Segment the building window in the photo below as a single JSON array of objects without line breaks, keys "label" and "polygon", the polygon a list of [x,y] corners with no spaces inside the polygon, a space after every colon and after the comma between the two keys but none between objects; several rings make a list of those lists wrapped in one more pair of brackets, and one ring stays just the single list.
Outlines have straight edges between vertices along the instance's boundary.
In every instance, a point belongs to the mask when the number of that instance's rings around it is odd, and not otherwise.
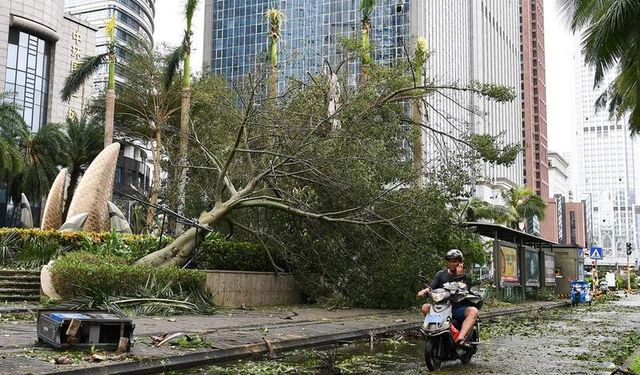
[{"label": "building window", "polygon": [[30,127],[31,131],[35,132],[47,122],[47,112],[49,77],[49,66],[51,59],[51,47],[49,43],[35,36],[14,28],[10,28],[4,91],[6,95],[5,100],[14,103],[19,106],[26,124]]},{"label": "building window", "polygon": [[115,183],[117,184],[121,184],[122,182],[123,168],[119,166],[116,167],[115,176]]}]

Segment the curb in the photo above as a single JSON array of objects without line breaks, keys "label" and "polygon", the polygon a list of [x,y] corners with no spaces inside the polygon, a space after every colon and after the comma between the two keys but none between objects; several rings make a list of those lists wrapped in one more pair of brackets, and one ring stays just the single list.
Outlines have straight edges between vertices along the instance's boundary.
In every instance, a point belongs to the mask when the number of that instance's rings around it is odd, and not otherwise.
[{"label": "curb", "polygon": [[[79,369],[62,370],[58,369],[54,372],[47,372],[43,374],[86,375],[101,374],[117,374],[121,375],[130,374],[155,374],[164,372],[220,363],[267,354],[274,351],[285,351],[320,346],[342,341],[360,339],[391,332],[420,329],[422,321],[400,323],[372,329],[367,329],[330,334],[312,337],[269,342],[256,343],[225,349],[217,349],[194,353],[157,358],[145,358],[137,362],[117,363]],[[567,300],[534,308],[520,308],[498,311],[479,315],[486,320],[504,316],[515,315],[538,310],[562,307],[570,304]]]},{"label": "curb", "polygon": [[630,368],[631,364],[632,366],[633,361],[636,357],[640,356],[640,348],[638,348],[627,358],[623,364],[611,373],[611,375],[620,374],[636,375],[636,372],[632,371]]},{"label": "curb", "polygon": [[39,307],[29,308],[19,307],[15,307],[17,308],[0,308],[0,314],[11,314],[30,313],[34,313],[38,311]]}]

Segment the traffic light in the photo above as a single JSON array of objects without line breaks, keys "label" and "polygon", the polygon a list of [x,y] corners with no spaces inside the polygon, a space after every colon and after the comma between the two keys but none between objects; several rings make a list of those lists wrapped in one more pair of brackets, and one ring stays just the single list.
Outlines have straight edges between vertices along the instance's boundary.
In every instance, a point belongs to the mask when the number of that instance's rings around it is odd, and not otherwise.
[{"label": "traffic light", "polygon": [[632,248],[632,244],[631,242],[627,242],[626,245],[626,251],[627,255],[631,255],[633,251]]}]

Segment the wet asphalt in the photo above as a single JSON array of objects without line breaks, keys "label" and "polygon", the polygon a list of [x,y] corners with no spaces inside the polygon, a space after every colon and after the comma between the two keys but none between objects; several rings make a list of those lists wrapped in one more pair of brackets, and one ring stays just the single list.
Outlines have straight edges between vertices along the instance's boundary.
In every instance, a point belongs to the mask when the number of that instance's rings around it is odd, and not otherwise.
[{"label": "wet asphalt", "polygon": [[[459,361],[443,362],[442,368],[432,374],[505,374],[609,375],[618,367],[614,364],[616,343],[631,331],[640,332],[640,295],[628,295],[618,301],[588,306],[569,307],[526,314],[515,317],[506,317],[481,323],[482,344],[469,365],[463,365]],[[263,372],[270,373],[269,368],[275,369],[274,373],[316,374],[374,374],[387,375],[396,374],[407,375],[430,373],[424,364],[423,355],[424,343],[420,340],[408,340],[407,344],[396,345],[392,338],[375,344],[373,348],[364,344],[328,349],[321,353],[298,354],[276,361],[265,361],[261,363],[235,363],[213,368],[202,368],[192,373],[219,374],[238,374]],[[330,371],[304,367],[305,356],[310,357],[331,357],[336,368]]]}]

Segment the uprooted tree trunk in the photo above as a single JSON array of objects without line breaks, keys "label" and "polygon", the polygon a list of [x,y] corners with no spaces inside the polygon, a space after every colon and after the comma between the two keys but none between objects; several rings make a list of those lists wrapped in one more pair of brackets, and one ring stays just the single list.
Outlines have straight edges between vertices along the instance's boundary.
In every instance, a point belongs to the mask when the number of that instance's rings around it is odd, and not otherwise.
[{"label": "uprooted tree trunk", "polygon": [[[153,266],[180,266],[186,263],[194,250],[208,234],[208,230],[196,228],[191,228],[186,231],[170,244],[160,250],[150,254],[140,259],[137,263]],[[223,218],[229,211],[229,207],[225,204],[215,207],[212,210],[202,214],[198,223],[202,226],[213,226]]]}]

